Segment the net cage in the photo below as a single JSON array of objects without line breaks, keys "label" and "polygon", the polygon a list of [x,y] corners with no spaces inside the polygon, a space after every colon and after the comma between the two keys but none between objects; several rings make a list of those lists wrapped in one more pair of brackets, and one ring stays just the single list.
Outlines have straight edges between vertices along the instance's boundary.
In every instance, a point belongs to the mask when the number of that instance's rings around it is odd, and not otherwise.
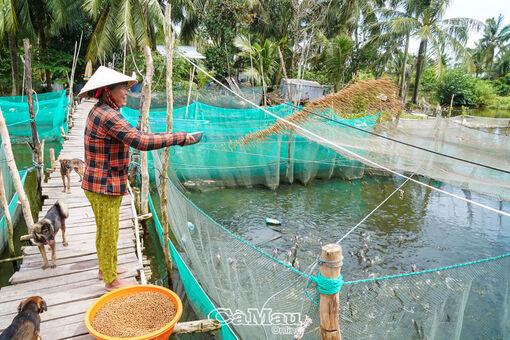
[{"label": "net cage", "polygon": [[[504,157],[509,148],[508,137],[470,129],[444,118],[416,121],[377,123],[377,116],[368,116],[357,121],[329,120],[313,117],[300,124],[305,130],[296,129],[264,138],[247,145],[231,143],[275,123],[277,119],[260,110],[230,111],[195,103],[188,108],[174,110],[174,130],[205,130],[203,142],[186,148],[171,148],[169,171],[187,188],[252,186],[258,184],[274,189],[281,183],[296,181],[307,183],[314,178],[360,179],[383,166],[386,177],[392,172],[412,175],[419,181],[441,188],[441,183],[449,183],[447,190],[504,211],[508,210],[508,163]],[[395,250],[397,259],[369,259],[380,264],[375,271],[361,254],[362,235],[344,242],[344,280],[340,294],[340,330],[344,339],[505,339],[510,337],[510,270],[508,217],[499,215],[499,228],[487,216],[492,213],[481,208],[473,213],[481,228],[474,228],[459,217],[455,223],[443,226],[436,216],[430,223],[438,228],[427,232],[440,234],[449,241],[430,245],[441,250],[441,257],[418,249],[403,251],[392,233],[384,246]],[[174,180],[167,183],[169,220],[172,231],[172,255],[193,305],[201,316],[217,317],[223,323],[222,338],[263,339],[293,337],[308,316],[312,321],[304,331],[303,338],[314,339],[320,336],[316,285],[312,277],[317,276],[316,258],[321,247],[303,250],[307,255],[301,261],[301,270],[292,267],[284,253],[275,254],[270,246],[254,244],[249,237],[239,236],[238,229],[229,229],[216,222],[191,201]],[[433,191],[438,206],[427,207],[426,201],[431,199],[430,190],[414,183],[413,189],[408,189],[408,215],[401,223],[412,229],[416,220],[432,214],[443,215],[454,198]],[[389,194],[381,191],[373,200],[339,207],[353,220],[360,219]],[[164,131],[164,111],[151,110],[149,122],[153,131]],[[161,154],[153,150],[152,155],[157,187],[161,187]],[[325,238],[325,231],[317,227],[310,231],[310,239],[335,242],[337,238]],[[267,108],[272,113],[284,118],[292,113],[289,105]],[[413,258],[419,256],[428,259],[420,270],[411,271]],[[364,223],[381,224],[387,216],[375,214]],[[354,194],[363,197],[361,186],[338,195]],[[135,113],[127,110],[123,113],[134,121]],[[392,173],[396,184],[403,184],[404,180]],[[346,256],[350,249],[356,249],[357,256]],[[483,246],[469,243],[478,237]],[[466,163],[465,160],[477,161],[478,165]],[[366,133],[373,132],[392,140]],[[458,159],[445,157],[454,154]],[[396,142],[405,141],[412,146]],[[464,237],[472,233],[472,239]]]},{"label": "net cage", "polygon": [[[67,117],[69,110],[69,104],[65,91],[58,91],[39,94],[34,94],[34,108],[36,117],[37,131],[40,139],[44,139],[48,141],[61,141],[61,136],[60,127],[63,127],[65,132],[67,132]],[[31,136],[30,117],[27,100],[27,96],[15,96],[11,97],[0,97],[0,106],[6,122],[12,142],[17,143],[23,142],[24,139]]]},{"label": "net cage", "polygon": [[[360,178],[363,174],[363,165],[359,162],[350,160],[329,149],[293,133],[271,136],[262,142],[245,147],[241,145],[234,145],[232,142],[247,134],[260,130],[275,123],[276,118],[269,116],[259,109],[248,109],[240,110],[220,108],[197,102],[186,108],[178,108],[173,111],[173,131],[204,131],[204,136],[200,143],[190,148],[171,148],[172,167],[180,181],[190,190],[205,190],[211,187],[228,187],[262,185],[274,189],[281,183],[291,183],[295,181],[306,184],[314,178],[327,178],[338,177],[347,179]],[[150,110],[149,122],[152,132],[166,132],[166,110]],[[347,125],[370,129],[378,119],[378,114],[344,121]],[[281,104],[266,109],[279,117],[285,117],[294,112],[292,106]],[[123,108],[123,116],[134,125],[137,125],[138,111],[128,108]]]},{"label": "net cage", "polygon": [[[213,88],[209,86],[204,89],[192,89],[190,93],[189,89],[173,90],[174,108],[184,107],[193,103],[198,102],[220,108],[241,109],[250,109],[252,105],[243,100],[224,89],[217,88]],[[242,87],[236,90],[242,97],[247,99],[254,103],[260,104],[263,94],[263,87]],[[151,94],[151,109],[166,108],[166,92],[155,92]],[[139,109],[140,105],[140,99],[141,93],[135,92],[129,92],[127,99],[127,107],[134,109]]]},{"label": "net cage", "polygon": [[[16,224],[21,212],[21,207],[18,203],[17,193],[15,191],[14,184],[8,167],[3,145],[0,137],[0,167],[2,171],[5,193],[13,226]],[[2,206],[0,206],[0,254],[3,252],[8,242],[8,226],[4,211]],[[21,171],[20,176],[23,184],[25,182],[27,171]]]}]

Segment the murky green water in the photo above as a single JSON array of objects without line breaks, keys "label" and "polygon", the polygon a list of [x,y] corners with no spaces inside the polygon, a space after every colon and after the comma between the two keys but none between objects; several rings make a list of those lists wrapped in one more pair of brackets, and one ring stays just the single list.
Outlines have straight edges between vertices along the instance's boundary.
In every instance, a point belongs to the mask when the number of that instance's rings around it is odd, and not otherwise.
[{"label": "murky green water", "polygon": [[[347,280],[363,279],[371,274],[386,275],[410,272],[414,263],[418,271],[471,261],[510,252],[510,219],[412,183],[407,183],[403,188],[404,192],[402,200],[397,193],[390,199],[341,243],[344,251],[344,275]],[[321,244],[336,242],[383,201],[403,180],[394,178],[367,177],[361,180],[351,181],[334,180],[313,182],[310,186],[294,185],[283,185],[274,191],[262,188],[226,189],[203,193],[191,193],[189,198],[214,219],[245,239],[270,253],[276,248],[280,260],[288,261],[288,251],[294,243],[297,235],[299,248],[297,257],[302,268],[315,260],[320,253]],[[443,189],[510,213],[510,202],[498,202],[448,186],[435,184]],[[267,217],[281,220],[282,226],[269,226],[264,222]]]},{"label": "murky green water", "polygon": [[[36,219],[43,203],[36,191],[36,175],[34,171],[30,171],[24,185],[25,191],[28,197],[34,219]],[[12,147],[17,167],[19,171],[32,167],[32,154],[30,148],[25,144],[13,144]],[[14,234],[14,244],[17,256],[21,255],[21,251],[20,247],[29,243],[19,241],[19,237],[27,233],[27,227],[22,216],[21,216],[18,223],[15,225]],[[8,284],[8,279],[12,276],[18,265],[21,261],[15,263],[11,262],[4,263],[0,263],[0,288]],[[54,147],[56,156],[57,158],[61,148],[60,143],[45,143],[45,167],[50,167],[49,149]],[[1,259],[10,257],[7,247],[0,256]]]},{"label": "murky green water", "polygon": [[[464,110],[465,114],[469,115],[485,117],[496,118],[510,118],[510,110],[495,109],[483,108],[473,108],[471,109],[466,109]],[[460,115],[463,113],[462,112],[461,108],[454,108],[452,111],[452,115]]]}]

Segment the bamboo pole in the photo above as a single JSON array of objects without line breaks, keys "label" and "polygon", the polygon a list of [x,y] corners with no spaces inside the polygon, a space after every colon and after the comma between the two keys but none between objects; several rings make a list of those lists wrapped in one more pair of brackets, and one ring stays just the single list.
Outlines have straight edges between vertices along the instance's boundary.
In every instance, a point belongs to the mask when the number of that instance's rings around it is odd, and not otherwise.
[{"label": "bamboo pole", "polygon": [[[140,107],[141,121],[141,131],[144,132],[148,130],[148,123],[149,111],[151,103],[151,86],[153,79],[154,70],[153,66],[153,62],[151,54],[151,50],[149,46],[144,46],[144,53],[146,65],[146,73],[142,88]],[[149,212],[148,200],[149,186],[148,159],[147,151],[141,151],[140,154],[141,178],[141,214],[143,215]]]},{"label": "bamboo pole", "polygon": [[198,320],[185,322],[181,322],[176,324],[172,334],[183,334],[204,333],[208,333],[213,335],[221,328],[221,324],[218,320],[214,319],[206,319],[202,320]]},{"label": "bamboo pole", "polygon": [[8,228],[8,243],[9,253],[11,257],[15,256],[15,253],[13,237],[13,226],[11,216],[9,210],[9,204],[8,204],[4,186],[4,183],[2,170],[0,167],[0,201],[4,214]]},{"label": "bamboo pole", "polygon": [[452,110],[454,99],[455,94],[452,94],[451,101],[450,103],[448,117],[450,117],[451,116]]},{"label": "bamboo pole", "polygon": [[44,138],[41,142],[41,154],[40,159],[42,167],[41,170],[42,168],[43,174],[44,172],[44,150],[45,144],[45,140]]},{"label": "bamboo pole", "polygon": [[20,260],[24,259],[23,258],[23,256],[15,256],[17,257],[13,257],[2,259],[0,259],[0,263],[12,262]]},{"label": "bamboo pole", "polygon": [[[167,132],[172,132],[173,114],[173,93],[172,89],[173,61],[173,48],[174,42],[171,24],[171,4],[167,2],[165,10],[165,48],[166,66],[167,70],[166,77],[167,107]],[[161,204],[162,222],[163,232],[164,250],[166,265],[170,289],[173,285],[173,265],[171,260],[168,237],[169,237],[169,222],[167,208],[168,201],[167,192],[167,175],[170,152],[170,147],[166,147],[165,149],[162,173]]]},{"label": "bamboo pole", "polygon": [[56,165],[55,152],[54,148],[50,148],[49,150],[50,156],[51,168],[53,172],[56,168]]},{"label": "bamboo pole", "polygon": [[[337,293],[330,295],[320,293],[320,305],[319,309],[320,313],[320,326],[322,338],[324,340],[341,340],[341,336],[339,326],[339,293]],[[330,279],[336,279],[340,276],[342,261],[343,259],[341,246],[336,244],[329,244],[322,247],[322,263],[320,267],[320,272],[323,277]]]},{"label": "bamboo pole", "polygon": [[18,171],[14,158],[10,141],[10,137],[8,131],[2,112],[0,108],[0,134],[2,139],[2,143],[4,148],[6,159],[7,164],[19,199],[22,205],[22,209],[25,221],[29,232],[31,232],[32,225],[34,224],[29,202],[24,190]]},{"label": "bamboo pole", "polygon": [[31,131],[32,133],[32,142],[31,146],[33,155],[32,159],[33,159],[34,164],[37,168],[37,177],[38,191],[42,190],[41,189],[41,181],[43,177],[42,165],[41,160],[41,148],[37,130],[36,121],[35,119],[36,117],[33,100],[32,77],[31,54],[31,47],[29,39],[25,38],[23,41],[25,52],[25,58],[24,62],[25,66],[26,85],[27,101],[29,109]]},{"label": "bamboo pole", "polygon": [[188,94],[187,101],[186,109],[185,114],[185,118],[187,118],[188,112],[189,107],[190,103],[192,88],[194,78],[195,68],[196,68],[194,64],[192,69],[190,69],[190,81]]}]

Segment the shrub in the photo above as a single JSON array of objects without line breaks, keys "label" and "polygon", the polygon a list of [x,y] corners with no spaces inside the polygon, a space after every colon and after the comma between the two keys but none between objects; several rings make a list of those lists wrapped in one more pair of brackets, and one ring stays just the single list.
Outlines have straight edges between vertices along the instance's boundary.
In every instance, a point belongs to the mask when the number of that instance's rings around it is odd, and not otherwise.
[{"label": "shrub", "polygon": [[453,104],[456,106],[466,105],[464,106],[482,106],[494,104],[497,100],[497,93],[493,86],[488,81],[475,78],[461,70],[448,70],[439,83],[437,91],[437,97],[442,105],[449,105],[451,100],[452,95],[455,95]]}]

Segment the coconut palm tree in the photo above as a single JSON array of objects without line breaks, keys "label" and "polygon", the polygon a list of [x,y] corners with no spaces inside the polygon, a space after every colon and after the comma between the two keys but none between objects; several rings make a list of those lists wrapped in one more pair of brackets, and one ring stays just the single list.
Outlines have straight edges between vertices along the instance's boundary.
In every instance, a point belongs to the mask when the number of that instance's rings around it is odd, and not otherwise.
[{"label": "coconut palm tree", "polygon": [[501,13],[497,19],[493,18],[487,19],[483,35],[480,41],[480,50],[483,51],[483,55],[488,69],[487,74],[489,81],[493,76],[492,72],[493,68],[495,55],[504,48],[510,39],[510,25],[503,26],[503,16]]},{"label": "coconut palm tree", "polygon": [[[402,40],[405,36],[407,50],[409,38],[414,38],[420,41],[418,53],[412,101],[416,103],[420,79],[427,52],[434,60],[434,65],[438,76],[444,72],[445,65],[441,56],[446,48],[450,49],[470,67],[472,67],[470,55],[464,45],[467,40],[469,29],[479,29],[483,24],[475,19],[461,18],[443,19],[445,11],[451,0],[406,0],[404,1],[393,1],[392,5],[397,8],[386,8],[381,10],[383,21],[377,25],[382,28],[384,33],[377,37],[378,41],[392,39]],[[401,76],[401,85],[405,72],[403,68]]]},{"label": "coconut palm tree", "polygon": [[[79,15],[79,6],[82,0],[42,0],[38,1],[20,0],[0,0],[0,39],[7,35],[8,39],[11,60],[12,76],[12,95],[17,95],[19,86],[18,82],[19,74],[18,68],[17,45],[18,39],[25,38],[30,38],[33,42],[37,41],[42,49],[45,49],[50,38],[58,33],[62,29],[74,22],[73,18]],[[51,87],[49,70],[46,70],[47,87]]]},{"label": "coconut palm tree", "polygon": [[436,74],[441,74],[445,71],[441,56],[445,46],[449,48],[460,58],[464,61],[469,70],[473,67],[468,51],[464,46],[467,40],[469,30],[474,29],[479,29],[483,24],[477,20],[469,18],[459,18],[443,19],[445,11],[451,0],[409,0],[413,13],[413,19],[409,22],[413,29],[413,36],[420,39],[413,92],[412,102],[416,104],[420,79],[428,46],[430,45],[431,49],[431,55],[435,61]]},{"label": "coconut palm tree", "polygon": [[275,74],[277,70],[279,57],[278,52],[278,44],[267,39],[265,39],[262,45],[257,42],[251,42],[247,36],[242,35],[236,37],[234,40],[234,46],[241,50],[239,56],[243,57],[250,61],[250,66],[243,71],[249,78],[254,79],[256,83],[261,83],[264,85],[268,85],[272,84],[272,78]]},{"label": "coconut palm tree", "polygon": [[156,0],[83,0],[83,8],[91,17],[95,25],[87,50],[86,59],[94,61],[99,55],[100,59],[104,54],[120,49],[124,51],[124,56],[129,52],[129,48],[134,49],[147,45],[151,45],[151,35],[155,32],[163,32],[164,15],[160,3]]}]

